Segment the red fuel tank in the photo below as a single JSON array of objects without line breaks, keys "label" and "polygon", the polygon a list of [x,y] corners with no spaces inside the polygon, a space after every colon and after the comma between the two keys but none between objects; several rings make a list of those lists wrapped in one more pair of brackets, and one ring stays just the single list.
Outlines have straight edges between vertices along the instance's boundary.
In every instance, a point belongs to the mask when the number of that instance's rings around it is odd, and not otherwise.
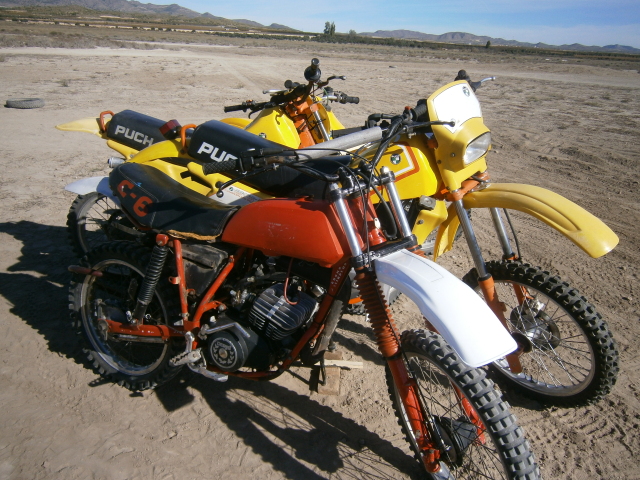
[{"label": "red fuel tank", "polygon": [[252,203],[241,208],[229,221],[222,235],[221,241],[258,250],[270,256],[287,256],[316,263],[329,268],[350,253],[348,243],[333,207],[326,202],[302,199],[270,199]]}]

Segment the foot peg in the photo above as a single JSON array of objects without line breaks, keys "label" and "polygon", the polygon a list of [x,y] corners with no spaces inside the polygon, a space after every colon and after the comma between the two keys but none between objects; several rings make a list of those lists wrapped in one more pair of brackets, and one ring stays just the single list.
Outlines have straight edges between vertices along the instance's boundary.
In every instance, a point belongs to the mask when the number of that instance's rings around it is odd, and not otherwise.
[{"label": "foot peg", "polygon": [[191,364],[196,362],[202,359],[202,354],[200,349],[198,349],[185,352],[177,355],[173,358],[169,362],[172,367],[176,367],[187,364]]}]

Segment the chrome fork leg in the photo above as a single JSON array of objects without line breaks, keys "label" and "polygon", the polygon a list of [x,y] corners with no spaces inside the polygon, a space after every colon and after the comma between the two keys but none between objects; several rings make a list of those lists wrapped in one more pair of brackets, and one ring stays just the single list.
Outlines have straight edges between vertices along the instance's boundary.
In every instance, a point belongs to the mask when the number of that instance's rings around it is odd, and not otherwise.
[{"label": "chrome fork leg", "polygon": [[503,253],[503,258],[513,258],[514,254],[500,213],[498,208],[489,208],[490,212],[496,233],[500,242]]},{"label": "chrome fork leg", "polygon": [[453,202],[471,254],[477,272],[480,279],[485,279],[488,275],[483,257],[481,252],[470,220],[465,209],[464,208],[462,200],[458,200]]}]

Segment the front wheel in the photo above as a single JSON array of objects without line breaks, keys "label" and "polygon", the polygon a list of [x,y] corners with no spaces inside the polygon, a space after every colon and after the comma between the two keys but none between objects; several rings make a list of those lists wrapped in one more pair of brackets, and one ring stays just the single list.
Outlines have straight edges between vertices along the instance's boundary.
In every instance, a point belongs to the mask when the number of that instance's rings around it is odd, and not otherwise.
[{"label": "front wheel", "polygon": [[[595,403],[610,392],[616,381],[618,370],[618,351],[607,324],[591,304],[573,288],[548,272],[524,263],[512,261],[496,262],[486,263],[487,270],[493,277],[498,298],[506,306],[505,314],[511,333],[518,333],[529,352],[521,355],[522,373],[512,373],[504,357],[491,366],[507,383],[529,398],[533,398],[544,403],[567,407],[574,407]],[[480,293],[475,269],[464,276],[463,281]]]},{"label": "front wheel", "polygon": [[[425,417],[429,419],[428,431],[437,431],[437,439],[431,438],[434,443],[441,443],[440,454],[440,471],[436,473],[425,473],[430,480],[490,479],[532,480],[540,478],[539,469],[522,430],[509,410],[509,406],[502,400],[483,370],[469,367],[461,361],[453,349],[437,334],[420,330],[404,331],[400,339],[409,374],[416,382]],[[418,451],[418,444],[390,371],[387,366],[387,382],[393,405],[407,439],[418,459],[422,465],[422,452]]]}]

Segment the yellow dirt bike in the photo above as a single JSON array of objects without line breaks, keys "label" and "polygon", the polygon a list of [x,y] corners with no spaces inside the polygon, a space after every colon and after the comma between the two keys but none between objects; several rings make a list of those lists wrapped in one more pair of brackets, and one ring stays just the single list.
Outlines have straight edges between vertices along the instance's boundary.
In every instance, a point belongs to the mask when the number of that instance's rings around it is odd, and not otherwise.
[{"label": "yellow dirt bike", "polygon": [[[343,126],[332,111],[331,103],[358,104],[360,98],[350,96],[329,86],[330,81],[347,79],[336,74],[322,81],[318,58],[314,58],[304,72],[306,83],[300,84],[287,79],[284,89],[264,90],[264,94],[270,95],[270,100],[262,102],[248,100],[239,105],[223,107],[225,112],[240,111],[249,112],[249,117],[256,113],[255,118],[228,118],[221,121],[282,145],[294,148],[302,148],[329,140],[333,131],[344,130]],[[98,118],[92,117],[58,125],[58,130],[90,133],[105,139],[108,146],[122,156],[109,158],[109,165],[113,167],[125,161],[144,163],[159,169],[199,193],[209,196],[217,191],[209,185],[209,179],[203,179],[187,170],[187,160],[179,162],[178,158],[189,159],[188,155],[181,151],[178,136],[181,127],[175,119],[168,122],[130,110],[126,110],[115,114],[110,111],[102,112]],[[81,257],[91,249],[109,240],[134,238],[140,234],[123,215],[118,205],[110,197],[110,192],[106,185],[106,177],[100,176],[80,180],[67,186],[67,190],[78,194],[69,211],[67,223],[70,242],[77,255]],[[237,187],[230,196],[237,196],[245,193]],[[139,153],[153,144],[154,148],[141,155]],[[174,160],[166,161],[155,154],[163,155]],[[226,197],[224,204],[234,200]],[[250,189],[246,193],[258,193]],[[188,135],[193,128],[187,128]],[[173,143],[165,143],[169,138]]]},{"label": "yellow dirt bike", "polygon": [[[380,150],[376,140],[355,150],[362,157],[371,159],[375,151],[385,152],[374,162],[377,168],[387,167],[395,173],[398,194],[407,215],[410,228],[421,244],[435,231],[434,259],[451,249],[459,227],[464,233],[476,267],[463,278],[482,295],[519,344],[519,352],[494,362],[493,367],[511,386],[540,401],[565,406],[575,406],[595,402],[611,391],[618,372],[618,351],[607,325],[591,304],[574,289],[554,275],[521,262],[509,241],[501,211],[518,210],[539,219],[569,238],[593,258],[604,255],[618,244],[618,238],[604,223],[577,205],[550,191],[530,185],[490,183],[485,156],[491,145],[489,129],[484,125],[480,105],[473,91],[483,82],[470,82],[461,71],[459,79],[442,87],[410,111],[414,121],[425,125],[386,139],[388,148]],[[216,133],[220,141],[215,144],[205,142],[194,148],[182,128],[182,138],[151,146],[137,154],[132,161],[157,166],[194,190],[210,195],[224,203],[242,205],[269,196],[278,196],[278,186],[290,181],[286,167],[270,174],[253,177],[225,172],[224,176],[216,172],[220,163],[240,155],[226,139],[233,138],[233,129],[219,123]],[[506,260],[485,263],[467,212],[476,208],[489,209]],[[350,148],[348,144],[336,145],[337,138],[316,147],[325,153],[330,149],[345,150]],[[397,121],[397,116],[379,114],[370,117],[369,125]],[[386,202],[379,202],[383,227],[392,216],[384,213]],[[265,147],[285,152],[289,149],[267,143]],[[305,156],[309,153],[288,151],[293,155]]]}]

